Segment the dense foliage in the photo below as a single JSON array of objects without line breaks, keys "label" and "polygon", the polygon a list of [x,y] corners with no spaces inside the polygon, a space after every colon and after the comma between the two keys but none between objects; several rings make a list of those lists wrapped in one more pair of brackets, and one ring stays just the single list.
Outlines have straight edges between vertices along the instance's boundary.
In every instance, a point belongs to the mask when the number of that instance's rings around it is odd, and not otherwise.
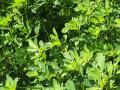
[{"label": "dense foliage", "polygon": [[120,90],[120,0],[0,0],[0,84],[0,90]]}]

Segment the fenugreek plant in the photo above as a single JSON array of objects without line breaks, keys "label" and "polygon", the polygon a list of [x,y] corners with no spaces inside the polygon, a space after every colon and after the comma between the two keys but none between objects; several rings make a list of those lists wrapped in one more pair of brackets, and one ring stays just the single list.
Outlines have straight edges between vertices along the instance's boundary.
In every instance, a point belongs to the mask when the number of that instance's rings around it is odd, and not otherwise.
[{"label": "fenugreek plant", "polygon": [[119,90],[120,86],[120,39],[120,1],[118,0],[9,0],[1,0],[0,3],[0,80],[0,90]]}]

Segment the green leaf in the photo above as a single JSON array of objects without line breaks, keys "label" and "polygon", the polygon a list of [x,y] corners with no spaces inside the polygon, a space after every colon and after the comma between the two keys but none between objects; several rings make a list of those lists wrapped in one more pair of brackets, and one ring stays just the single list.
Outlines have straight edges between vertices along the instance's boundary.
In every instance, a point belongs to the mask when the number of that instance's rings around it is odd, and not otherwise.
[{"label": "green leaf", "polygon": [[92,87],[90,88],[85,89],[87,90],[102,90],[100,88],[96,87]]},{"label": "green leaf", "polygon": [[120,70],[119,69],[116,73],[116,74],[120,74]]},{"label": "green leaf", "polygon": [[100,72],[99,68],[88,68],[86,73],[88,74],[88,79],[91,80],[99,80],[100,78]]},{"label": "green leaf", "polygon": [[120,27],[120,19],[116,19],[115,22],[116,22],[115,26],[118,27]]},{"label": "green leaf", "polygon": [[102,53],[98,53],[96,59],[97,65],[101,68],[99,69],[103,70],[105,66],[105,57]]},{"label": "green leaf", "polygon": [[64,52],[63,55],[66,59],[73,60],[72,56],[67,52]]},{"label": "green leaf", "polygon": [[113,70],[113,66],[111,61],[107,63],[107,67],[108,77],[111,78],[112,76]]},{"label": "green leaf", "polygon": [[32,48],[27,48],[27,51],[32,52],[38,51],[36,49]]},{"label": "green leaf", "polygon": [[83,83],[85,86],[91,87],[92,86],[89,80],[87,79],[85,79]]},{"label": "green leaf", "polygon": [[62,90],[62,89],[59,83],[58,83],[54,78],[53,83],[54,90]]},{"label": "green leaf", "polygon": [[16,90],[17,82],[18,82],[18,78],[15,78],[14,80],[8,75],[6,76],[5,87],[9,88],[4,90]]},{"label": "green leaf", "polygon": [[86,47],[88,46],[84,45],[84,49],[80,52],[81,58],[81,60],[79,61],[82,65],[86,65],[91,59],[93,55],[93,51],[91,51]]},{"label": "green leaf", "polygon": [[38,47],[33,41],[29,39],[29,46],[34,49],[38,49]]},{"label": "green leaf", "polygon": [[38,35],[41,27],[40,24],[40,22],[35,22],[37,23],[34,29],[36,35]]},{"label": "green leaf", "polygon": [[74,82],[72,80],[68,80],[65,85],[67,88],[67,90],[76,90],[75,87]]},{"label": "green leaf", "polygon": [[57,32],[55,28],[53,28],[53,33],[57,36],[58,36]]},{"label": "green leaf", "polygon": [[62,33],[66,33],[71,30],[74,31],[79,31],[80,30],[80,26],[84,24],[85,21],[82,16],[77,17],[79,18],[72,17],[74,18],[70,19],[72,20],[67,23],[65,23],[65,27],[62,29]]},{"label": "green leaf", "polygon": [[25,74],[30,77],[38,76],[38,72],[36,71],[29,71]]}]

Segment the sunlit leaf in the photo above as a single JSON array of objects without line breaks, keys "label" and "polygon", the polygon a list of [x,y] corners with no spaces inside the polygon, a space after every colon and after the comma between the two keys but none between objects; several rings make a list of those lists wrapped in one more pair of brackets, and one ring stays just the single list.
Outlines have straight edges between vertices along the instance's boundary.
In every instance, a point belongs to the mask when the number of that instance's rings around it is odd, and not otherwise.
[{"label": "sunlit leaf", "polygon": [[70,80],[68,80],[65,85],[67,88],[67,90],[76,90],[75,87],[74,82]]},{"label": "sunlit leaf", "polygon": [[38,49],[37,45],[31,40],[29,39],[28,43],[29,41],[29,46],[34,49]]},{"label": "sunlit leaf", "polygon": [[99,69],[103,70],[105,66],[105,57],[102,53],[98,53],[96,59],[97,65],[101,68]]}]

